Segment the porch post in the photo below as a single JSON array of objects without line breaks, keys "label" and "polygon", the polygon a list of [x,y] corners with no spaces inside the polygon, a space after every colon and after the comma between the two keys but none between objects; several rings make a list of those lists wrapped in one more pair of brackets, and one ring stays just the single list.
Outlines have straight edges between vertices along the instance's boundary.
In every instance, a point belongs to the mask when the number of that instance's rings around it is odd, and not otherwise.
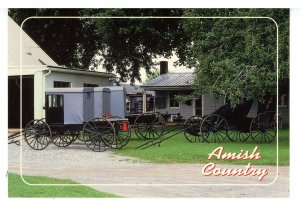
[{"label": "porch post", "polygon": [[144,90],[143,93],[143,113],[148,112],[146,111],[147,109],[147,101],[146,94],[146,90]]},{"label": "porch post", "polygon": [[196,99],[192,99],[192,115],[196,115]]}]

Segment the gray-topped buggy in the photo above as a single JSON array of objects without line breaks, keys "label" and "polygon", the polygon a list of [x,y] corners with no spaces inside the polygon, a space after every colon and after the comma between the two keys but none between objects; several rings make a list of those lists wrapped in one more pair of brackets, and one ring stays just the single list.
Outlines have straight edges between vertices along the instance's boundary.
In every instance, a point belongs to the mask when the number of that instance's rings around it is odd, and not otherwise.
[{"label": "gray-topped buggy", "polygon": [[130,138],[130,128],[129,123],[125,118],[125,93],[123,87],[97,87],[93,88],[52,88],[46,90],[45,119],[33,120],[26,125],[24,132],[24,139],[30,147],[36,150],[40,150],[45,149],[52,141],[56,146],[65,147],[69,145],[77,139],[81,139],[86,144],[88,148],[94,151],[104,151],[108,148],[122,148],[127,144]]}]

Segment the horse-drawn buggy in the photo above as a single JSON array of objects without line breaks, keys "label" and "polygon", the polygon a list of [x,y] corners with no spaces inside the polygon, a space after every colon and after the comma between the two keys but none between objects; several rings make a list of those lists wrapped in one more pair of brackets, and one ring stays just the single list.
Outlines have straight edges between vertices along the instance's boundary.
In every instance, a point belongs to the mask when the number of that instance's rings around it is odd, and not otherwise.
[{"label": "horse-drawn buggy", "polygon": [[251,118],[247,116],[251,109],[253,104],[253,100],[245,100],[234,108],[229,103],[222,106],[211,114],[204,116],[192,116],[186,120],[182,126],[178,126],[169,131],[165,132],[165,121],[161,114],[157,113],[148,113],[142,114],[135,120],[135,132],[137,137],[151,140],[139,146],[138,148],[146,148],[155,145],[160,145],[160,143],[182,132],[183,132],[186,139],[190,142],[206,142],[211,143],[222,142],[227,138],[234,142],[244,142],[250,138],[253,141],[257,143],[269,143],[273,142],[276,136],[276,116],[275,109],[276,105],[274,97],[270,97],[270,101],[257,108],[257,115]]},{"label": "horse-drawn buggy", "polygon": [[24,130],[24,139],[30,147],[36,150],[44,150],[52,141],[56,146],[65,147],[69,145],[73,142],[78,139],[82,140],[88,148],[94,151],[104,151],[108,148],[122,148],[127,144],[130,138],[130,127],[129,123],[125,118],[125,93],[123,87],[97,87],[93,88],[52,88],[46,90],[45,119],[33,120],[28,123]]},{"label": "horse-drawn buggy", "polygon": [[[77,139],[82,140],[88,148],[94,151],[104,151],[108,148],[112,148],[117,149],[122,148],[129,142],[131,135],[131,128],[129,123],[125,116],[125,92],[123,87],[112,87],[78,88],[52,88],[46,90],[45,101],[45,119],[32,120],[28,123],[23,132],[24,139],[29,146],[36,150],[43,150],[52,142],[59,147],[66,147],[73,143]],[[158,112],[144,113],[138,116],[134,123],[135,133],[138,139],[150,140],[138,147],[140,148],[146,148],[153,145],[158,145],[162,142],[180,133],[184,133],[185,138],[190,142],[222,142],[227,138],[234,142],[238,141],[243,142],[249,139],[257,143],[271,143],[276,138],[276,132],[275,97],[271,103],[261,109],[258,109],[257,116],[253,118],[247,117],[253,105],[253,100],[245,100],[234,108],[227,104],[224,105],[210,115],[203,116],[190,116],[183,124],[165,132],[165,121],[162,115]],[[12,143],[15,142],[13,137],[9,137]]]}]

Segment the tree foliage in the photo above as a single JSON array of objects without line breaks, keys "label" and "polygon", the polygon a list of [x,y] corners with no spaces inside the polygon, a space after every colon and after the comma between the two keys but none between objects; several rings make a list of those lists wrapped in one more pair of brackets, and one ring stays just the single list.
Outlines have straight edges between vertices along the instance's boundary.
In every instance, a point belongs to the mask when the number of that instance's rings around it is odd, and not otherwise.
[{"label": "tree foliage", "polygon": [[[144,68],[148,74],[154,65],[153,59],[159,56],[170,57],[173,50],[180,47],[179,44],[185,44],[186,40],[184,33],[182,32],[183,28],[179,24],[179,19],[163,19],[165,18],[152,19],[120,18],[116,19],[110,18],[92,19],[88,18],[76,19],[50,19],[31,19],[24,24],[24,30],[59,64],[82,69],[96,69],[100,64],[109,72],[113,71],[120,74],[121,80],[125,81],[129,79],[133,82],[137,80],[141,81],[140,74],[140,69]],[[15,9],[11,9],[9,13],[19,24],[26,18],[32,16],[85,16],[102,17],[159,16],[181,16],[184,10],[172,9],[83,9],[79,10],[57,9],[35,9],[31,10]]]},{"label": "tree foliage", "polygon": [[188,66],[196,68],[196,77],[194,83],[195,90],[194,95],[198,95],[206,91],[211,93],[215,98],[224,97],[231,102],[233,106],[239,103],[244,99],[251,99],[256,98],[262,101],[265,96],[276,93],[277,62],[276,64],[277,43],[276,39],[277,25],[271,18],[275,20],[279,27],[279,69],[281,77],[287,76],[288,70],[288,24],[289,10],[273,10],[269,9],[263,10],[249,9],[251,10],[208,10],[204,12],[197,10],[186,11],[185,15],[190,16],[204,16],[267,17],[265,18],[238,18],[186,19],[183,26],[186,33],[190,34],[191,40],[190,44],[187,44],[188,50],[188,58],[186,62]]},{"label": "tree foliage", "polygon": [[[39,18],[34,18],[24,21],[23,28],[34,41],[52,58],[60,65],[81,69],[88,69],[97,50],[98,40],[96,34],[95,34],[93,25],[83,19],[69,19]],[[82,11],[78,9],[10,9],[9,14],[20,26],[24,20],[29,17],[40,16],[52,16],[56,17],[63,16],[81,16]]]},{"label": "tree foliage", "polygon": [[[131,80],[132,84],[135,80],[141,81],[140,71],[143,67],[149,75],[151,69],[155,64],[153,60],[156,56],[170,57],[174,51],[179,58],[177,64],[196,69],[196,77],[194,82],[195,96],[199,95],[203,92],[209,92],[217,98],[225,96],[234,105],[238,103],[243,99],[254,98],[262,99],[266,94],[274,94],[276,86],[276,25],[270,18],[239,19],[235,18],[225,19],[216,18],[212,19],[180,18],[95,18],[59,19],[49,18],[45,19],[31,19],[26,21],[23,28],[58,64],[81,69],[95,69],[100,65],[109,72],[115,72],[119,74],[122,81]],[[29,16],[54,16],[135,17],[163,16],[168,17],[231,17],[271,17],[277,22],[279,30],[279,69],[281,78],[288,77],[289,63],[289,10],[285,9],[9,9],[9,15],[20,24]]]},{"label": "tree foliage", "polygon": [[160,71],[156,70],[152,71],[147,75],[146,81],[145,79],[144,83],[146,83],[154,79],[160,75]]}]

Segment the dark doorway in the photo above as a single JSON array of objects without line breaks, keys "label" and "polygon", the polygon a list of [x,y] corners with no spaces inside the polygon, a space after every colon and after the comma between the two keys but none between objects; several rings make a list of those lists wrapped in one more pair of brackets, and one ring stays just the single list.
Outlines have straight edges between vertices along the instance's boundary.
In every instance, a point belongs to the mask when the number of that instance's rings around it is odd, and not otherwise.
[{"label": "dark doorway", "polygon": [[195,115],[203,116],[202,115],[202,96],[199,97],[199,98],[195,100]]},{"label": "dark doorway", "polygon": [[[20,95],[20,87],[21,85],[19,76],[8,77],[8,127],[11,128],[20,128],[20,127],[24,128],[28,122],[34,119],[34,79],[32,75],[28,76],[23,76],[22,81],[22,105],[21,102]],[[22,107],[22,125],[20,125],[20,103]]]}]

